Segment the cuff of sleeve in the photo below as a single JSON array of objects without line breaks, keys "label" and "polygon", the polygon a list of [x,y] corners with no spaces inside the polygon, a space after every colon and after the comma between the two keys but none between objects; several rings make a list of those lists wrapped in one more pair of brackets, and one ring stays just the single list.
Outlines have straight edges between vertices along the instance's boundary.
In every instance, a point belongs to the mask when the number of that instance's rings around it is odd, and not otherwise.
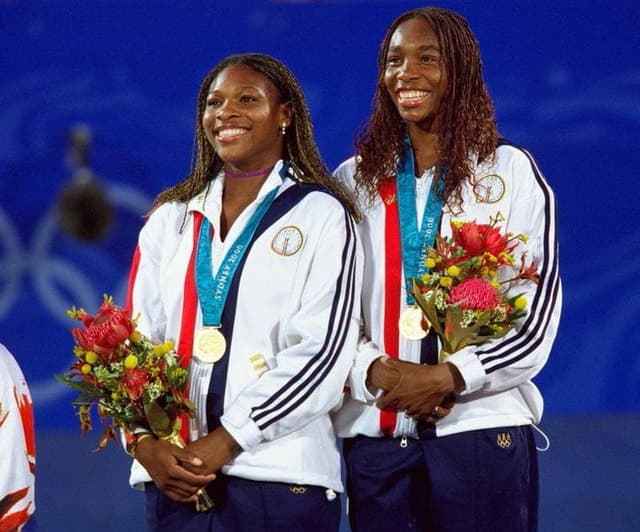
[{"label": "cuff of sleeve", "polygon": [[261,430],[249,416],[249,410],[236,405],[234,405],[226,411],[220,420],[223,426],[236,441],[241,448],[245,451],[249,451],[257,445],[263,440],[263,436]]},{"label": "cuff of sleeve", "polygon": [[462,377],[465,383],[465,389],[459,395],[465,395],[481,389],[485,386],[487,379],[486,373],[476,354],[470,348],[465,348],[447,357],[446,362],[451,363],[456,366]]},{"label": "cuff of sleeve", "polygon": [[386,355],[386,353],[374,350],[365,353],[361,353],[358,357],[354,366],[351,372],[351,395],[353,399],[363,402],[368,403],[375,401],[382,395],[383,391],[379,389],[375,389],[371,391],[367,388],[366,383],[370,366],[375,360]]}]

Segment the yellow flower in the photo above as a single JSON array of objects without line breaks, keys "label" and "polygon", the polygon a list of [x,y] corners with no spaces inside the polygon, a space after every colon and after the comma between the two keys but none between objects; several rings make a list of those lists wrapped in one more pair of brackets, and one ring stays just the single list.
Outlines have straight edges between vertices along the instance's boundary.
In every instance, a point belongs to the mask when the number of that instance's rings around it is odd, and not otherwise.
[{"label": "yellow flower", "polygon": [[133,369],[137,366],[138,362],[138,357],[135,355],[131,354],[124,358],[124,367],[127,369]]},{"label": "yellow flower", "polygon": [[166,354],[173,350],[174,345],[174,341],[168,340],[164,342],[164,343],[156,345],[153,348],[154,354],[157,356],[161,356]]},{"label": "yellow flower", "polygon": [[515,307],[519,310],[523,310],[527,307],[528,303],[527,299],[524,295],[517,297],[514,303]]},{"label": "yellow flower", "polygon": [[131,333],[130,338],[130,340],[135,343],[136,343],[140,342],[142,338],[142,334],[139,331],[135,330]]},{"label": "yellow flower", "polygon": [[90,364],[83,364],[81,368],[81,372],[84,374],[88,374],[91,372],[92,368]]},{"label": "yellow flower", "polygon": [[435,267],[436,265],[436,260],[432,258],[427,258],[425,262],[427,268],[431,269]]},{"label": "yellow flower", "polygon": [[87,351],[85,357],[86,362],[90,364],[94,364],[98,360],[98,356],[95,352],[91,351]]},{"label": "yellow flower", "polygon": [[451,286],[453,281],[451,277],[447,277],[445,276],[440,279],[440,285],[446,288],[450,287]]},{"label": "yellow flower", "polygon": [[423,274],[421,278],[422,282],[427,283],[429,283],[430,279],[431,279],[432,275],[428,274]]},{"label": "yellow flower", "polygon": [[452,277],[458,277],[460,273],[460,269],[455,265],[451,265],[447,270],[447,274]]},{"label": "yellow flower", "polygon": [[490,284],[496,290],[500,288],[500,284],[499,282],[494,280],[495,281],[491,281]]},{"label": "yellow flower", "polygon": [[112,392],[111,394],[111,398],[114,400],[118,400],[119,396],[120,395],[116,392]]}]

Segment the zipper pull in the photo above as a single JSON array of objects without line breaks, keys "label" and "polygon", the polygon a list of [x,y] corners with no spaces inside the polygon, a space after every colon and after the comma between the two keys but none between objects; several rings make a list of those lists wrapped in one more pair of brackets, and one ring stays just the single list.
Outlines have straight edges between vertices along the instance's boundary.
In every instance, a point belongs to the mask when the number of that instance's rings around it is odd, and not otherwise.
[{"label": "zipper pull", "polygon": [[408,441],[406,436],[402,436],[401,440],[400,441],[400,447],[402,448],[406,448],[408,445]]}]

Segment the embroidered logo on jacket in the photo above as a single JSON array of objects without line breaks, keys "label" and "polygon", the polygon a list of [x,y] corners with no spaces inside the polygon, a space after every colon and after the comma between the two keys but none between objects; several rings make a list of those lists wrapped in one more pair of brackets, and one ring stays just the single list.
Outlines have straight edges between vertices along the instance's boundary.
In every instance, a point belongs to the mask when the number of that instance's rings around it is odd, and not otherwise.
[{"label": "embroidered logo on jacket", "polygon": [[302,231],[298,227],[290,225],[292,226],[286,226],[279,230],[272,240],[271,247],[274,252],[283,256],[290,256],[296,254],[303,246],[304,239]]},{"label": "embroidered logo on jacket", "polygon": [[499,174],[488,174],[487,175],[481,176],[473,186],[473,192],[478,202],[491,204],[496,203],[501,200],[504,195],[506,188],[504,180]]}]

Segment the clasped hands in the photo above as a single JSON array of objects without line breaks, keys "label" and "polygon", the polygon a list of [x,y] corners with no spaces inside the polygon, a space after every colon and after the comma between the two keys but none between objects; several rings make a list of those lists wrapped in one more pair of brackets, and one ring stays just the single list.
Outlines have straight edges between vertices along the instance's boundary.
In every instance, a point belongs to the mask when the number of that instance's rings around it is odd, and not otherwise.
[{"label": "clasped hands", "polygon": [[144,467],[151,477],[156,485],[160,489],[171,499],[180,502],[197,502],[197,491],[213,481],[216,477],[215,473],[221,469],[239,450],[237,443],[221,425],[209,434],[191,443],[183,449],[165,441],[153,438],[147,438],[141,441],[137,447],[136,458]]},{"label": "clasped hands", "polygon": [[421,421],[433,423],[449,414],[454,405],[455,399],[455,392],[461,390],[464,386],[464,382],[456,367],[451,364],[446,363],[435,365],[418,364],[387,357],[381,357],[374,362],[369,373],[369,383],[387,392],[375,403],[381,410],[390,408],[402,411],[405,415]]}]

